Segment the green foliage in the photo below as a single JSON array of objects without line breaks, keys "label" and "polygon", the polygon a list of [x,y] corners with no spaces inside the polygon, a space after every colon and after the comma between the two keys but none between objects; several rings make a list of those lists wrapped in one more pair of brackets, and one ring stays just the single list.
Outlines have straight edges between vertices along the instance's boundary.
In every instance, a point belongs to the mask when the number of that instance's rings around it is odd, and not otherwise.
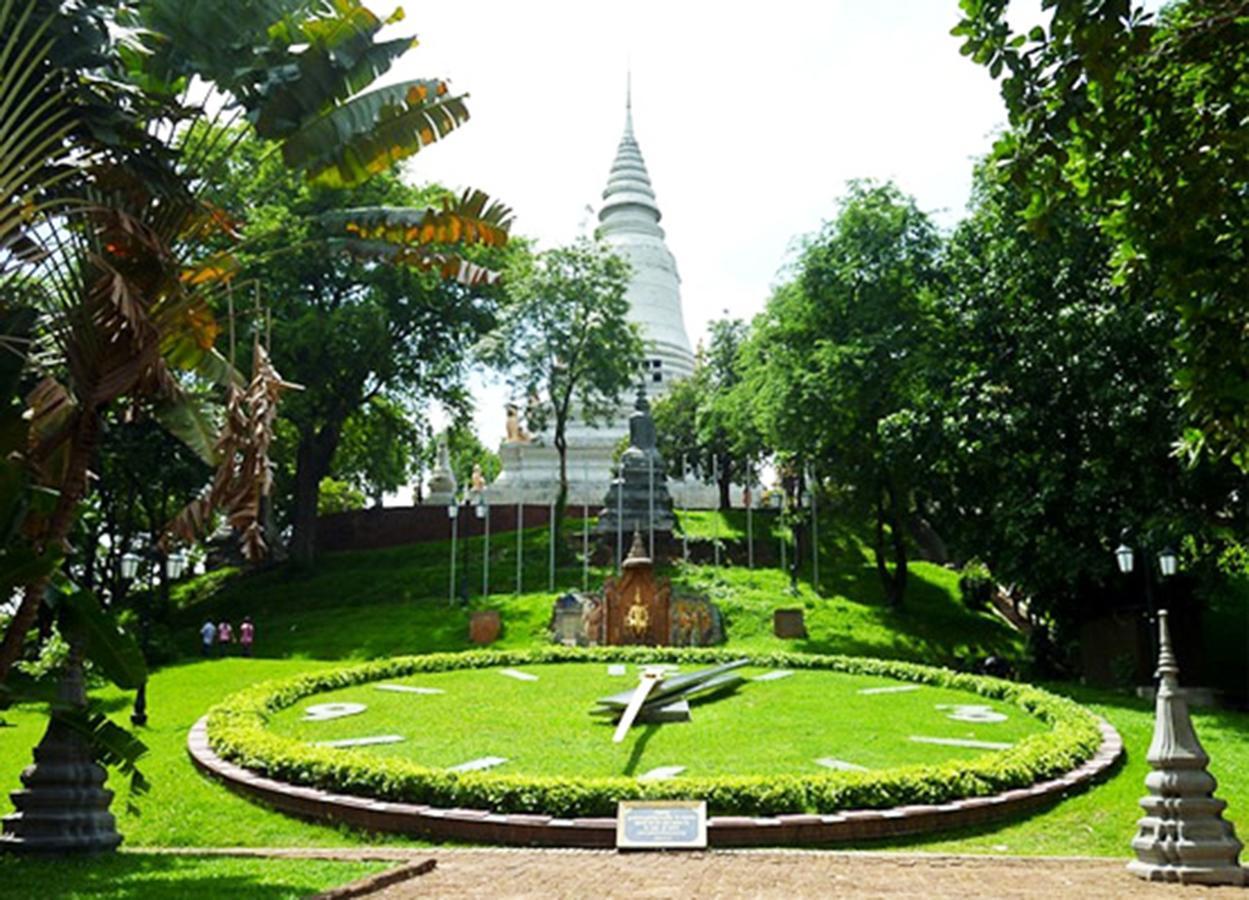
[{"label": "green foliage", "polygon": [[1249,7],[1241,0],[1186,0],[1169,5],[1157,20],[1129,0],[1048,3],[1050,23],[1025,35],[1013,35],[1006,18],[1007,0],[962,0],[964,18],[953,32],[963,38],[963,52],[999,78],[1013,128],[999,143],[998,153],[1014,184],[1028,198],[1024,217],[1043,230],[1054,207],[1073,201],[1097,219],[1108,240],[1106,259],[1135,302],[1157,298],[1178,316],[1177,340],[1183,363],[1173,373],[1191,427],[1183,434],[1187,451],[1232,455],[1243,469],[1249,469],[1249,347],[1242,337],[1249,319],[1249,191],[1249,163],[1244,124],[1249,118],[1249,69],[1243,49],[1249,41]]},{"label": "green foliage", "polygon": [[1020,227],[1025,198],[997,173],[992,160],[978,169],[972,211],[953,233],[945,252],[949,287],[936,306],[942,333],[957,341],[957,351],[932,357],[918,414],[937,430],[927,478],[918,493],[928,518],[958,557],[979,556],[1000,579],[1028,595],[1032,613],[1057,625],[1064,638],[1081,621],[1116,605],[1123,581],[1115,569],[1112,550],[1126,529],[1136,542],[1159,547],[1188,535],[1192,552],[1184,565],[1218,584],[1211,559],[1246,525],[1244,506],[1233,500],[1243,480],[1230,463],[1208,458],[1186,466],[1173,452],[1184,419],[1171,386],[1177,361],[1172,341],[1179,317],[1163,303],[1130,297],[1113,282],[1106,260],[1107,244],[1089,213],[1070,201],[1051,205],[1044,235]]},{"label": "green foliage", "polygon": [[566,428],[575,415],[588,424],[601,424],[620,414],[623,392],[636,377],[644,349],[636,326],[628,320],[628,262],[612,253],[606,245],[582,239],[571,245],[546,251],[533,258],[523,258],[509,272],[508,299],[498,327],[485,343],[484,359],[505,372],[516,395],[537,398],[528,411],[529,425],[534,432],[544,430],[549,422],[560,463],[560,485],[555,507],[561,520],[568,492]]},{"label": "green foliage", "polygon": [[348,483],[327,477],[321,480],[317,501],[317,515],[321,516],[361,509],[366,507],[366,498],[364,494]]},{"label": "green foliage", "polygon": [[666,394],[656,402],[653,412],[662,454],[675,475],[684,459],[688,475],[708,483],[715,481],[719,488],[721,509],[730,507],[729,489],[734,482],[745,483],[745,466],[753,464],[756,470],[763,451],[762,441],[751,415],[751,406],[744,394],[741,349],[747,339],[748,329],[744,320],[724,318],[709,324],[710,340],[707,349],[700,348],[692,376],[673,383]]},{"label": "green foliage", "polygon": [[960,571],[958,585],[963,601],[969,609],[980,611],[989,607],[993,591],[996,589],[996,583],[988,566],[981,561],[973,558],[966,563]]},{"label": "green foliage", "polygon": [[[331,469],[336,478],[347,482],[379,505],[384,494],[396,491],[408,484],[420,471],[419,453],[421,449],[422,435],[419,427],[413,423],[411,414],[399,403],[388,397],[375,395],[349,416],[344,424],[341,439],[334,456]],[[324,479],[321,499],[324,499]]]},{"label": "green foliage", "polygon": [[875,518],[874,550],[879,575],[893,604],[902,604],[906,584],[907,552],[904,532],[914,492],[928,466],[928,428],[915,414],[934,334],[931,306],[943,278],[938,263],[940,238],[928,218],[894,186],[852,181],[836,217],[806,243],[793,281],[778,289],[757,321],[743,356],[746,372],[741,396],[749,401],[768,444],[791,461],[791,482],[796,480],[796,463],[816,462],[821,477],[851,490],[861,509]]},{"label": "green foliage", "polygon": [[258,685],[231,697],[209,711],[209,741],[218,754],[275,778],[342,792],[441,806],[493,809],[504,812],[541,812],[563,816],[611,815],[619,799],[703,796],[714,814],[768,815],[799,810],[824,813],[853,808],[878,808],[911,803],[937,803],[1019,787],[1066,772],[1091,756],[1101,743],[1096,717],[1070,701],[1031,687],[912,664],[860,658],[779,653],[759,655],[751,661],[762,666],[870,674],[965,690],[1016,705],[1050,725],[1052,730],[1026,738],[1010,750],[956,764],[904,767],[878,772],[846,772],[809,776],[734,776],[683,779],[680,783],[648,783],[625,777],[581,777],[461,774],[432,769],[405,760],[315,747],[276,735],[264,727],[269,716],[310,694],[381,679],[448,669],[563,661],[669,661],[703,665],[741,656],[728,650],[578,649],[555,647],[525,652],[486,651],[401,658]]}]

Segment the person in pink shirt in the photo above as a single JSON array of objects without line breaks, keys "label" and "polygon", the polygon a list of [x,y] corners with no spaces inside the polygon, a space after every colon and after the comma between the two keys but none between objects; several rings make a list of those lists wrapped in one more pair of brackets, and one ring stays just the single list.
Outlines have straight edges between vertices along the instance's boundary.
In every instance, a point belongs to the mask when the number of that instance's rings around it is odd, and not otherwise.
[{"label": "person in pink shirt", "polygon": [[245,617],[239,629],[242,652],[244,656],[249,657],[252,655],[252,648],[254,637],[254,626],[249,616]]},{"label": "person in pink shirt", "polygon": [[229,646],[234,640],[232,627],[228,621],[223,620],[218,626],[217,635],[219,651],[221,656],[227,655],[229,650]]}]

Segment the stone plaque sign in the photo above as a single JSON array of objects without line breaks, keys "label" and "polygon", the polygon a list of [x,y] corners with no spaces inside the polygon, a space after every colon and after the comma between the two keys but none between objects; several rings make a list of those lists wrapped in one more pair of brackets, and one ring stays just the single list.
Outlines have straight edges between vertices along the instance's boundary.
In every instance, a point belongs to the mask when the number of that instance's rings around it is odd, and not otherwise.
[{"label": "stone plaque sign", "polygon": [[620,801],[618,805],[616,845],[618,849],[702,849],[707,847],[706,806],[705,801]]}]

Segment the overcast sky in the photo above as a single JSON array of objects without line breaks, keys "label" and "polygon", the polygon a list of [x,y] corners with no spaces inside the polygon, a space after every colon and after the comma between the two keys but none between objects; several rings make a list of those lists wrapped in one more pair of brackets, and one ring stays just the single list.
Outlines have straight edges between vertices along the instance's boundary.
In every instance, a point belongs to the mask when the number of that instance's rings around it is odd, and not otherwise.
[{"label": "overcast sky", "polygon": [[[635,0],[629,3],[479,0],[472,3],[409,4],[399,30],[417,34],[421,43],[400,62],[395,77],[446,77],[455,91],[468,91],[471,122],[412,159],[413,178],[482,189],[515,209],[514,232],[535,237],[543,247],[567,242],[594,222],[586,206],[596,209],[623,126],[626,73],[631,68],[635,131],[654,184],[670,248],[679,264],[686,329],[696,345],[710,320],[724,314],[748,318],[762,308],[795,239],[829,219],[848,178],[893,179],[943,226],[953,225],[966,207],[973,160],[987,152],[1006,116],[996,86],[986,71],[958,54],[958,40],[948,34],[959,18],[956,0],[833,0],[757,3]],[[477,430],[490,446],[503,434],[502,388],[483,392]],[[1032,24],[1040,2],[1028,0],[1017,24]]]}]

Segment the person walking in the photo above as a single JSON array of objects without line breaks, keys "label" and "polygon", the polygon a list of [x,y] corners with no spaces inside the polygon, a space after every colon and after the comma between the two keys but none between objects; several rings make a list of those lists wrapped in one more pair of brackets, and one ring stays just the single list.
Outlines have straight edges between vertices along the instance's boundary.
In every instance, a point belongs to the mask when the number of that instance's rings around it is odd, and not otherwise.
[{"label": "person walking", "polygon": [[210,620],[206,620],[201,627],[200,632],[203,656],[208,657],[212,655],[214,641],[216,637],[216,627]]},{"label": "person walking", "polygon": [[248,657],[252,657],[252,652],[254,636],[254,626],[249,616],[244,618],[239,629],[239,638],[243,656]]},{"label": "person walking", "polygon": [[224,620],[217,626],[217,637],[220,655],[224,657],[229,654],[229,645],[234,639],[232,627],[228,621]]}]

